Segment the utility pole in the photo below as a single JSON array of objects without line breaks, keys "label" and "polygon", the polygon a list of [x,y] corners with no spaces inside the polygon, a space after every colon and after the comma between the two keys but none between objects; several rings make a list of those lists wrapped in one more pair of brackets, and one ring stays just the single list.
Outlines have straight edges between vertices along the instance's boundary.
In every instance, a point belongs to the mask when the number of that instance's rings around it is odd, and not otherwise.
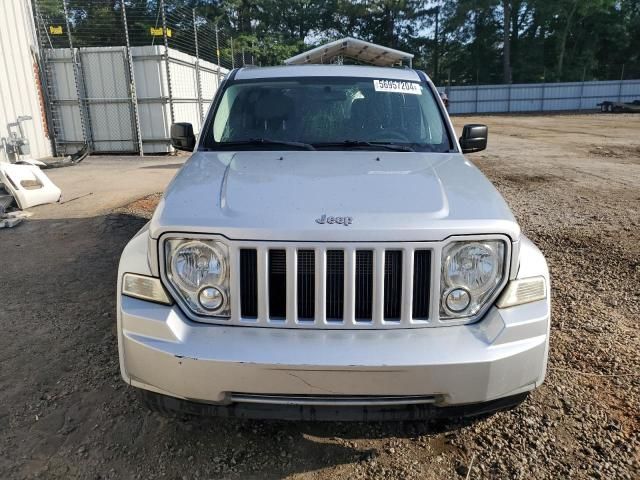
[{"label": "utility pole", "polygon": [[231,55],[232,69],[235,69],[235,55],[233,41],[233,37],[231,37],[230,40]]},{"label": "utility pole", "polygon": [[439,5],[426,11],[427,14],[436,16],[435,17],[434,48],[433,63],[433,79],[434,83],[438,84],[439,78],[439,40],[440,30],[439,23],[440,9]]},{"label": "utility pole", "polygon": [[439,78],[439,20],[440,8],[438,5],[435,9],[435,33],[434,64],[434,75],[436,84]]},{"label": "utility pole", "polygon": [[503,0],[504,19],[503,22],[503,80],[505,84],[512,84],[511,54],[511,39],[510,35],[512,10],[511,0]]}]

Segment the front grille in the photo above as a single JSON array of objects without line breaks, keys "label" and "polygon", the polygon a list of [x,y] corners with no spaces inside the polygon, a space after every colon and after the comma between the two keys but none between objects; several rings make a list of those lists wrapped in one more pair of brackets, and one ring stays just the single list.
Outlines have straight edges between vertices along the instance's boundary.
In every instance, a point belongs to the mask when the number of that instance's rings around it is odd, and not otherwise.
[{"label": "front grille", "polygon": [[245,321],[264,326],[302,326],[323,328],[356,327],[414,326],[428,323],[430,318],[431,279],[432,273],[431,250],[411,247],[391,248],[375,245],[368,248],[350,245],[337,247],[315,247],[299,245],[274,248],[239,248],[238,265],[239,277],[234,281],[240,298],[237,304],[240,312],[232,311],[232,319],[239,323]]}]

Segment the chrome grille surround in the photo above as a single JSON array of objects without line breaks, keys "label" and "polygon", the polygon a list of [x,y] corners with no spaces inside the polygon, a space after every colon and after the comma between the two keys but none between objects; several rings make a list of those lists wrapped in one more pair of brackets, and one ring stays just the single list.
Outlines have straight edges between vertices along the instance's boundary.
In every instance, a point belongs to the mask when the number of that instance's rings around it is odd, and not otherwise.
[{"label": "chrome grille surround", "polygon": [[[439,242],[333,242],[230,240],[220,235],[185,233],[164,233],[157,244],[161,279],[185,314],[194,321],[221,325],[317,329],[374,330],[448,326],[472,323],[482,316],[503,290],[512,273],[513,265],[511,240],[503,234],[455,236]],[[165,274],[165,241],[172,238],[187,238],[224,241],[229,248],[231,317],[227,318],[199,316],[180,302]],[[439,319],[441,254],[444,246],[452,241],[501,240],[505,243],[504,277],[500,285],[484,306],[474,317],[451,320]],[[373,252],[373,302],[371,319],[364,320],[355,318],[356,302],[355,295],[356,251],[369,250]],[[344,252],[344,313],[342,321],[327,317],[326,301],[327,295],[327,250],[340,250]],[[242,317],[241,312],[240,283],[240,249],[256,249],[258,283],[257,317]],[[385,251],[402,251],[402,271],[400,318],[384,319]],[[269,310],[269,272],[269,251],[284,250],[286,261],[286,317],[271,318]],[[315,291],[314,318],[298,318],[298,254],[299,250],[314,252],[315,277]],[[431,252],[429,291],[429,318],[413,318],[413,291],[414,255],[415,250],[427,250]]]}]

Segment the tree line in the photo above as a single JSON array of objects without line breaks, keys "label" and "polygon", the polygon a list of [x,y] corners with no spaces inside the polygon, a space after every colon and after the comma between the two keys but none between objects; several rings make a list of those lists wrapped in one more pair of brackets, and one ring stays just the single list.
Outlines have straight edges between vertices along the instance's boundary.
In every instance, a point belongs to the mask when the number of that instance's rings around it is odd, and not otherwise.
[{"label": "tree line", "polygon": [[[178,14],[195,9],[200,23],[217,25],[227,38],[234,37],[236,52],[243,51],[254,63],[263,65],[280,64],[283,59],[333,39],[352,36],[415,54],[414,66],[428,72],[437,83],[471,84],[480,83],[516,83],[640,78],[640,0],[290,0],[163,0],[170,20],[192,17]],[[91,27],[96,20],[118,22],[121,0],[67,0],[68,9],[73,17],[72,27],[79,31],[84,27],[88,35],[99,30]],[[139,14],[132,21],[142,29],[149,23],[158,22],[158,0],[125,0],[126,7]],[[57,8],[62,0],[37,0],[44,10]],[[185,37],[189,36],[189,28],[185,27]],[[120,41],[103,39],[104,43]]]}]

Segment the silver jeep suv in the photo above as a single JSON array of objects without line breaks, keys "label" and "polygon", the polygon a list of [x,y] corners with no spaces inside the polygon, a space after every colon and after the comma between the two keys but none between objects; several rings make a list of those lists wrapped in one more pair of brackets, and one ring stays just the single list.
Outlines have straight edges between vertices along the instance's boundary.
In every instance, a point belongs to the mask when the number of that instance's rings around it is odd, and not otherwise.
[{"label": "silver jeep suv", "polygon": [[292,66],[233,70],[220,86],[197,140],[189,123],[172,125],[172,144],[177,148],[194,152],[170,184],[150,223],[129,243],[122,254],[118,279],[118,338],[122,379],[140,390],[151,408],[191,413],[296,419],[391,419],[480,414],[515,405],[544,381],[548,351],[550,314],[549,275],[544,256],[523,234],[499,192],[463,154],[486,148],[487,126],[466,125],[459,141],[436,89],[424,72],[406,69],[350,66]]}]

